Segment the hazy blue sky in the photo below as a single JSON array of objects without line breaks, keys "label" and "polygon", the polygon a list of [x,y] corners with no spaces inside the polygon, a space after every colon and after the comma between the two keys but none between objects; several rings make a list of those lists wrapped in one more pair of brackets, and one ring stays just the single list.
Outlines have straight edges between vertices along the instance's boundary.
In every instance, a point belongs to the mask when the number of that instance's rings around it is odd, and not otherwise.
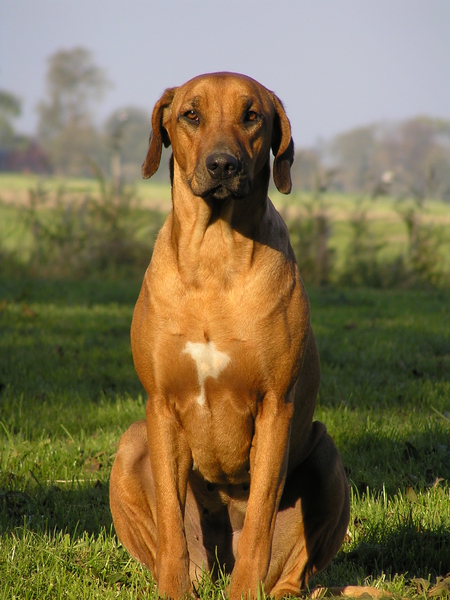
[{"label": "hazy blue sky", "polygon": [[382,120],[396,120],[421,114],[450,118],[450,0],[225,0],[0,0],[0,88],[17,94],[23,101],[23,115],[17,127],[24,132],[32,132],[36,123],[35,105],[45,94],[46,58],[57,50],[83,46],[91,50],[98,65],[105,68],[114,85],[98,108],[97,117],[103,120],[116,108],[132,105],[151,109],[164,88],[180,84],[199,73],[221,70],[237,71],[250,75],[277,93],[286,106],[297,145],[309,145],[352,127]]}]

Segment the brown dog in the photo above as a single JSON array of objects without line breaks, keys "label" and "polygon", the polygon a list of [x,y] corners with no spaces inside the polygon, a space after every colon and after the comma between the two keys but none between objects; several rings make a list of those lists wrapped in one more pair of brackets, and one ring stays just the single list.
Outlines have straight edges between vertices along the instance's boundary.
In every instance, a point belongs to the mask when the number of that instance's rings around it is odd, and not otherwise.
[{"label": "brown dog", "polygon": [[111,476],[110,503],[117,535],[132,555],[150,568],[161,594],[177,600],[191,592],[200,574],[217,563],[231,573],[230,598],[255,597],[261,587],[276,598],[299,593],[313,573],[325,567],[340,548],[349,520],[348,487],[340,457],[323,424],[312,420],[321,372],[315,339],[310,324],[308,299],[300,277],[285,225],[267,196],[270,173],[270,149],[274,153],[273,178],[279,192],[291,192],[290,169],[294,156],[290,125],[280,100],[256,81],[237,74],[219,73],[200,76],[177,88],[168,89],[154,107],[149,148],[143,167],[143,177],[153,176],[159,165],[162,145],[172,145],[171,169],[173,209],[159,233],[134,314],[131,335],[134,364],[148,396],[146,420],[135,424],[122,436]]}]

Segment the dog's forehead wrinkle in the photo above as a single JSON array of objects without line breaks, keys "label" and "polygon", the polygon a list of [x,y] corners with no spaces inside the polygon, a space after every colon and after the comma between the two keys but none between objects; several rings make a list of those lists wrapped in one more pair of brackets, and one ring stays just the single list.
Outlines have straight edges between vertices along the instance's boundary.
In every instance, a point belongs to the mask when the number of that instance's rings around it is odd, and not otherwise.
[{"label": "dog's forehead wrinkle", "polygon": [[241,101],[244,108],[245,109],[255,108],[260,106],[259,105],[261,104],[261,100],[255,96],[252,96],[245,95],[241,96]]},{"label": "dog's forehead wrinkle", "polygon": [[201,103],[201,96],[196,95],[198,96],[189,97],[182,102],[182,107],[197,109]]},{"label": "dog's forehead wrinkle", "polygon": [[178,88],[177,89],[178,102],[183,106],[188,104],[197,109],[201,105],[208,104],[209,109],[215,106],[236,108],[236,104],[244,109],[256,104],[261,106],[267,104],[267,99],[270,95],[266,89],[259,85],[255,85],[255,82],[243,76],[231,74],[221,74],[223,75],[209,77],[197,78]]}]

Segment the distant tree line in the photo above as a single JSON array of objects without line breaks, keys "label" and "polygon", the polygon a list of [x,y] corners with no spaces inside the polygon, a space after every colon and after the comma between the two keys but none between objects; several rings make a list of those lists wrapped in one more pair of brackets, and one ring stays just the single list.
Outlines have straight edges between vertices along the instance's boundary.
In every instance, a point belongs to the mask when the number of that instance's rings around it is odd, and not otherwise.
[{"label": "distant tree line", "polygon": [[[147,148],[151,124],[150,114],[145,110],[135,107],[124,107],[113,112],[100,127],[95,124],[94,109],[112,85],[104,71],[96,65],[90,52],[84,48],[76,48],[69,50],[61,50],[50,56],[48,62],[45,98],[36,106],[39,116],[36,136],[32,139],[16,135],[13,122],[21,114],[21,101],[11,93],[0,91],[0,171],[28,171],[74,176],[91,176],[100,169],[105,175],[130,180],[139,176],[141,164]],[[39,160],[32,156],[39,153]]]},{"label": "distant tree line", "polygon": [[[104,70],[97,66],[91,53],[83,47],[67,50],[61,50],[50,56],[48,62],[45,97],[37,107],[39,118],[36,135],[33,139],[16,134],[14,123],[21,113],[21,102],[14,94],[0,90],[0,171],[28,171],[75,176],[89,176],[99,169],[106,175],[116,180],[132,180],[139,176],[141,164],[146,151],[151,124],[150,112],[131,106],[121,108],[113,112],[102,126],[95,125],[93,113],[95,105],[101,100],[111,84]],[[423,116],[394,124],[377,124],[357,128],[339,135],[319,148],[297,149],[293,171],[294,189],[314,192],[328,190],[370,194],[374,196],[390,193],[398,195],[412,195],[419,199],[432,196],[450,201],[450,121]],[[157,177],[167,179],[167,159]]]},{"label": "distant tree line", "polygon": [[296,155],[296,168],[294,168],[294,183],[299,189],[318,190],[332,189],[339,191],[370,194],[374,197],[390,193],[399,196],[413,196],[418,200],[428,197],[435,197],[450,201],[450,121],[422,116],[394,124],[386,123],[357,128],[337,136],[322,148],[321,151],[300,149]]}]

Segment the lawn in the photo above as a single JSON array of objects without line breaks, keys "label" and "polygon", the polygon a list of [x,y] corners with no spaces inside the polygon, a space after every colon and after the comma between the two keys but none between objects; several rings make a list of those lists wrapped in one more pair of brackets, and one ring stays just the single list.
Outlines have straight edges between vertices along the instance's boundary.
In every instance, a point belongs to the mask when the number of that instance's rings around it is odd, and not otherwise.
[{"label": "lawn", "polygon": [[[139,283],[94,281],[75,282],[9,279],[0,281],[0,581],[0,598],[141,598],[143,591],[156,598],[150,575],[127,555],[114,534],[108,504],[108,479],[119,436],[131,422],[144,416],[145,399],[133,367],[129,341],[129,328]],[[328,288],[310,290],[312,317],[321,355],[323,375],[316,416],[325,422],[341,451],[351,488],[352,505],[349,531],[343,547],[328,569],[314,578],[313,585],[372,584],[401,597],[422,598],[448,592],[450,565],[450,295],[448,291],[383,291]],[[202,597],[222,597],[223,582],[216,586],[204,579]]]}]

